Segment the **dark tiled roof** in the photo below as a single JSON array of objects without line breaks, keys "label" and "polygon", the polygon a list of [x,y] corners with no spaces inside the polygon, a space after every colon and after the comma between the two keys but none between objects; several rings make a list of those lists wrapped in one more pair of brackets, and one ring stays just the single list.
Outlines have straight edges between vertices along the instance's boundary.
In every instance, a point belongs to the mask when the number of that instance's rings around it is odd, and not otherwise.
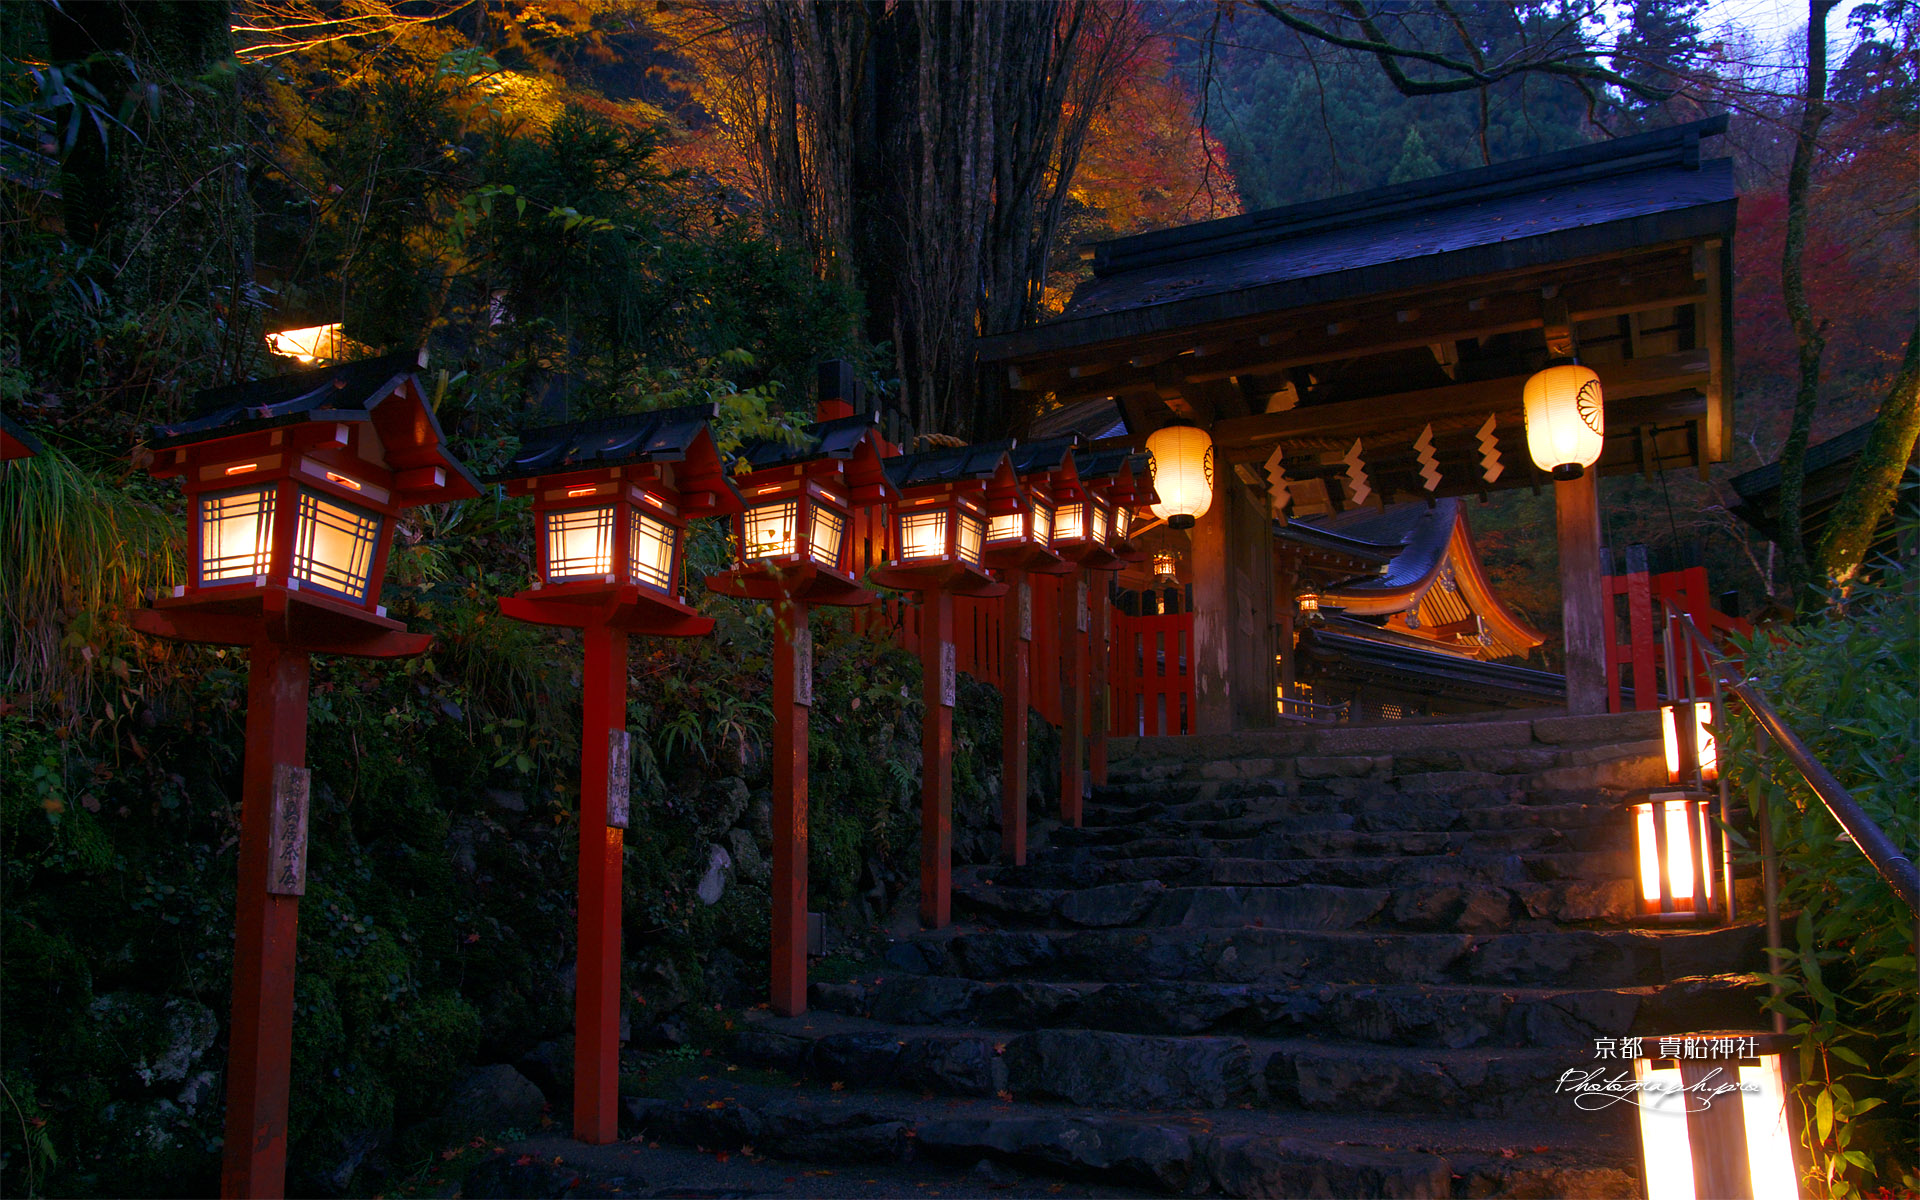
[{"label": "dark tiled roof", "polygon": [[845,459],[851,457],[868,434],[877,429],[878,413],[870,412],[807,425],[800,430],[801,440],[798,445],[772,440],[760,440],[743,446],[739,455],[755,470],[784,465],[789,465],[825,458]]},{"label": "dark tiled roof", "polygon": [[1016,473],[1023,476],[1039,471],[1051,471],[1059,468],[1069,453],[1077,453],[1082,444],[1081,439],[1075,435],[1067,435],[1020,443],[1010,453]]},{"label": "dark tiled roof", "polygon": [[1064,406],[1036,417],[1030,428],[1030,435],[1035,438],[1046,438],[1064,434],[1077,434],[1092,441],[1127,433],[1125,419],[1117,403],[1109,398],[1101,397]]},{"label": "dark tiled roof", "polygon": [[1274,535],[1277,540],[1289,541],[1320,549],[1334,551],[1363,561],[1384,564],[1389,562],[1400,550],[1400,545],[1376,542],[1338,532],[1298,519],[1284,525],[1274,524]]},{"label": "dark tiled roof", "polygon": [[[1805,456],[1805,471],[1811,474],[1857,455],[1864,450],[1877,420],[1868,421],[1820,443],[1808,447]],[[1732,478],[1730,483],[1742,498],[1750,501],[1759,497],[1770,497],[1779,487],[1781,472],[1778,461],[1750,470]]]},{"label": "dark tiled roof", "polygon": [[1300,653],[1314,662],[1316,671],[1339,677],[1353,676],[1387,683],[1417,693],[1444,696],[1462,696],[1512,704],[1564,700],[1565,680],[1562,675],[1407,645],[1370,634],[1338,632],[1323,628],[1306,630],[1301,636]]},{"label": "dark tiled roof", "polygon": [[369,359],[310,369],[203,391],[188,401],[191,418],[152,427],[154,449],[205,440],[212,434],[227,435],[311,421],[364,420],[373,404],[389,395],[396,380],[423,369],[420,352],[406,351]]},{"label": "dark tiled roof", "polygon": [[1445,498],[1428,507],[1424,501],[1403,502],[1382,509],[1358,508],[1313,521],[1310,526],[1377,545],[1397,548],[1386,572],[1378,577],[1342,586],[1341,591],[1393,590],[1416,584],[1432,573],[1443,562],[1461,509],[1458,498]]},{"label": "dark tiled roof", "polygon": [[886,459],[883,464],[889,481],[898,488],[971,479],[990,478],[1015,445],[1010,439],[953,448],[942,448]]},{"label": "dark tiled roof", "polygon": [[644,462],[681,460],[719,410],[716,404],[685,406],[530,430],[524,433],[520,453],[488,482],[498,482],[593,466],[614,467]]},{"label": "dark tiled roof", "polygon": [[3,413],[0,413],[0,426],[8,436],[17,442],[32,455],[39,455],[45,453],[45,448],[38,438],[24,427]]},{"label": "dark tiled roof", "polygon": [[982,357],[992,361],[1388,291],[1731,231],[1735,193],[1730,160],[1700,161],[1699,140],[1725,131],[1725,116],[1574,149],[1324,200],[1118,239],[1095,247],[1095,276],[1078,287],[1062,318],[1034,329],[982,339]]},{"label": "dark tiled roof", "polygon": [[1150,456],[1129,446],[1082,448],[1076,451],[1076,472],[1081,479],[1101,479],[1117,475],[1131,462],[1136,478],[1145,478],[1149,473]]}]

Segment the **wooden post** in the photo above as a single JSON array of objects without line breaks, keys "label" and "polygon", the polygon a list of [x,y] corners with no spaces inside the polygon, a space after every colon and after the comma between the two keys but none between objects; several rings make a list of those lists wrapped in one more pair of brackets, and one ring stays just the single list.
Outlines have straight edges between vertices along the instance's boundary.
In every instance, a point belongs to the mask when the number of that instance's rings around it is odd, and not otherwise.
[{"label": "wooden post", "polygon": [[1567,709],[1570,713],[1595,713],[1607,711],[1606,671],[1608,628],[1605,593],[1600,558],[1600,529],[1596,474],[1590,468],[1577,479],[1555,482],[1556,519],[1562,595]]},{"label": "wooden post", "polygon": [[[625,814],[610,813],[609,800],[616,788],[624,795],[627,779],[612,780],[614,734],[624,734],[627,693],[628,635],[596,622],[584,626],[584,646],[577,917],[578,931],[575,1008],[574,1136],[588,1144],[609,1144],[617,1138],[622,913],[621,909]],[[616,756],[624,769],[625,753]]]},{"label": "wooden post", "polygon": [[1088,573],[1091,581],[1089,600],[1091,608],[1090,662],[1089,777],[1094,787],[1106,785],[1108,768],[1108,745],[1111,723],[1110,675],[1111,655],[1109,632],[1111,625],[1111,582],[1114,572],[1102,570]]},{"label": "wooden post", "polygon": [[1194,700],[1190,728],[1196,734],[1224,733],[1234,730],[1231,659],[1232,605],[1229,504],[1232,487],[1226,480],[1217,480],[1212,504],[1197,520],[1190,534],[1193,626],[1192,672]]},{"label": "wooden post", "polygon": [[1275,606],[1277,649],[1280,660],[1279,686],[1281,694],[1290,699],[1294,699],[1298,676],[1295,640],[1296,632],[1298,579],[1297,566],[1290,562],[1279,565],[1275,572]]},{"label": "wooden post", "polygon": [[811,638],[807,606],[791,601],[776,602],[773,647],[772,819],[773,833],[771,876],[772,937],[771,1008],[777,1015],[796,1016],[807,1010],[808,779],[808,724],[811,699]]},{"label": "wooden post", "polygon": [[1009,590],[1004,598],[1001,633],[1003,714],[1002,729],[1003,749],[1001,825],[1002,859],[1014,865],[1025,865],[1027,833],[1028,741],[1032,616],[1032,590],[1026,571],[1010,570],[1004,574]]},{"label": "wooden post", "polygon": [[[223,1197],[284,1197],[299,892],[304,891],[305,753],[310,657],[307,652],[263,640],[250,647],[246,750],[243,769],[242,822],[238,861],[235,953],[221,1186]],[[274,877],[277,857],[274,832],[277,791],[299,810],[297,823],[287,825],[299,844],[280,848],[298,857],[298,879],[291,887]]]},{"label": "wooden post", "polygon": [[1084,719],[1088,686],[1086,663],[1086,570],[1077,566],[1061,577],[1059,613],[1060,652],[1059,657],[1061,699],[1060,770],[1061,821],[1078,828],[1083,824],[1083,783]]},{"label": "wooden post", "polygon": [[923,672],[922,811],[920,916],[925,928],[943,929],[951,920],[951,884],[952,726],[957,684],[953,631],[953,594],[943,589],[923,593],[920,648]]}]

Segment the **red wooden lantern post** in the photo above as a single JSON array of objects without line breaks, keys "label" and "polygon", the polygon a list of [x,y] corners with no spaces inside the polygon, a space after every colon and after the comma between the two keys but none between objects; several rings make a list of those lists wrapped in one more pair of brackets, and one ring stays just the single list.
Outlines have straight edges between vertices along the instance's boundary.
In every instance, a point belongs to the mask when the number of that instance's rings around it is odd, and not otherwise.
[{"label": "red wooden lantern post", "polygon": [[1110,636],[1112,579],[1122,564],[1145,559],[1129,542],[1136,512],[1157,500],[1151,484],[1150,457],[1123,447],[1082,451],[1077,470],[1084,491],[1099,498],[1111,514],[1103,546],[1087,551],[1080,562],[1091,578],[1091,648],[1090,680],[1091,696],[1088,741],[1088,773],[1093,786],[1107,783],[1108,745],[1112,723],[1110,684],[1111,662]]},{"label": "red wooden lantern post", "polygon": [[803,447],[765,441],[743,448],[741,459],[747,471],[733,479],[746,507],[735,520],[734,537],[738,568],[707,578],[707,586],[723,594],[769,602],[777,623],[773,643],[773,815],[771,1008],[780,1015],[795,1016],[806,1010],[808,712],[812,699],[812,647],[808,616],[812,606],[863,606],[876,598],[851,577],[848,530],[852,508],[884,502],[892,492],[881,467],[873,414],[824,421],[806,427]]},{"label": "red wooden lantern post", "polygon": [[1061,819],[1077,828],[1083,823],[1086,776],[1087,726],[1092,697],[1092,666],[1089,650],[1095,608],[1105,600],[1092,594],[1094,573],[1119,565],[1108,547],[1113,517],[1112,503],[1097,486],[1083,481],[1076,458],[1091,453],[1083,448],[1067,454],[1050,479],[1056,504],[1053,549],[1072,566],[1063,579],[1060,610],[1061,671],[1063,692],[1061,712]]},{"label": "red wooden lantern post", "polygon": [[697,405],[538,430],[525,434],[521,453],[497,478],[511,495],[534,497],[538,583],[499,602],[503,614],[525,622],[582,629],[584,646],[575,1005],[574,1135],[581,1141],[605,1145],[617,1137],[623,850],[629,815],[630,756],[626,723],[629,635],[700,636],[710,632],[713,621],[696,613],[680,598],[686,523],[692,518],[733,513],[740,509],[706,427],[717,408]]},{"label": "red wooden lantern post", "polygon": [[871,572],[875,582],[887,587],[920,592],[922,615],[920,645],[923,672],[922,821],[920,917],[924,926],[937,930],[951,921],[952,727],[957,688],[953,623],[953,596],[993,597],[1008,590],[987,575],[982,562],[992,510],[1016,507],[1019,488],[1008,457],[1009,442],[930,451],[885,460],[886,473],[899,494],[892,505],[893,553],[889,566]]},{"label": "red wooden lantern post", "polygon": [[156,429],[154,474],[182,477],[188,499],[189,582],[133,617],[134,627],[157,638],[248,647],[247,745],[243,770],[234,978],[221,1191],[227,1197],[278,1197],[284,1190],[298,902],[305,889],[308,777],[304,763],[310,655],[320,653],[382,658],[418,655],[430,638],[408,633],[377,604],[394,520],[408,506],[476,497],[477,483],[449,453],[415,374],[424,358],[408,353],[216,389],[197,398],[195,419]]},{"label": "red wooden lantern post", "polygon": [[982,562],[996,571],[1009,590],[1003,599],[1002,634],[1002,858],[1011,864],[1025,865],[1027,852],[1028,780],[1028,729],[1031,692],[1033,597],[1031,574],[1059,574],[1069,569],[1051,548],[1055,511],[1050,490],[1050,467],[1071,450],[1058,446],[1050,456],[1047,446],[1016,446],[1011,455],[1020,486],[1012,497],[1013,507],[993,511],[998,503],[990,497],[988,535]]}]

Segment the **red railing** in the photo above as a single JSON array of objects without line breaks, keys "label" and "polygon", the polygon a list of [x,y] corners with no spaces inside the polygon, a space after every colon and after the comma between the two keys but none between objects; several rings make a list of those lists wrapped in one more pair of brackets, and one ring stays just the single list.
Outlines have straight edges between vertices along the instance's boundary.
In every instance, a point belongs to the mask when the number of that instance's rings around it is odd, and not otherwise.
[{"label": "red railing", "polygon": [[[1675,692],[1675,681],[1667,678],[1663,661],[1668,608],[1687,614],[1697,628],[1718,643],[1730,632],[1750,632],[1749,622],[1722,614],[1711,604],[1705,568],[1697,566],[1658,574],[1647,571],[1644,548],[1629,548],[1627,574],[1605,577],[1612,629],[1608,643],[1606,668],[1610,711],[1658,709],[1662,695]],[[1690,684],[1697,691],[1708,686],[1704,674]]]}]

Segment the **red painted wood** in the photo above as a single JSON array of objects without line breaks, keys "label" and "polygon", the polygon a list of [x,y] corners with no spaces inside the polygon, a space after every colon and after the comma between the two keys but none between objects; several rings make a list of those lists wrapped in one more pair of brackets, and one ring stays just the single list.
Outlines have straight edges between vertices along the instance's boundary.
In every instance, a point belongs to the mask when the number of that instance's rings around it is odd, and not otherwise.
[{"label": "red painted wood", "polygon": [[1028,732],[1030,701],[1031,640],[1023,635],[1020,614],[1024,592],[1031,617],[1031,589],[1025,571],[1007,571],[1005,576],[1010,592],[1001,599],[1000,639],[1003,711],[1002,716],[1003,761],[1002,765],[1001,858],[1015,865],[1025,865],[1027,849]]},{"label": "red painted wood", "polygon": [[[1710,602],[1705,568],[1695,567],[1660,574],[1636,573],[1605,577],[1605,594],[1610,607],[1614,597],[1626,596],[1628,604],[1627,640],[1621,642],[1617,619],[1609,607],[1609,620],[1614,629],[1607,641],[1607,678],[1609,711],[1621,711],[1625,701],[1621,677],[1622,667],[1632,663],[1635,683],[1635,704],[1640,709],[1658,708],[1660,693],[1673,693],[1672,682],[1662,677],[1664,622],[1659,605],[1671,604],[1688,614],[1701,631],[1718,643],[1731,633],[1749,634],[1753,628],[1749,622],[1720,613]],[[1704,664],[1694,663],[1695,689],[1701,695],[1711,691]]]},{"label": "red painted wood", "polygon": [[584,630],[582,736],[578,852],[578,950],[575,1005],[576,1033],[574,1096],[575,1137],[590,1144],[608,1144],[617,1137],[623,831],[607,825],[609,732],[624,728],[627,696],[628,635],[595,623]]},{"label": "red painted wood", "polygon": [[1114,610],[1108,598],[1113,572],[1090,571],[1090,693],[1088,762],[1091,783],[1096,787],[1106,785],[1108,772],[1108,739],[1112,723],[1111,658],[1109,636]]},{"label": "red painted wood", "polygon": [[932,930],[946,927],[951,921],[952,787],[952,735],[953,709],[946,701],[943,662],[953,640],[954,597],[945,590],[922,593],[921,659],[923,672],[922,813],[920,917],[923,925]]},{"label": "red painted wood", "polygon": [[1060,729],[1060,804],[1062,821],[1075,827],[1083,825],[1083,757],[1085,749],[1084,725],[1088,692],[1087,635],[1080,628],[1082,609],[1080,595],[1087,573],[1084,568],[1076,566],[1062,576],[1058,617],[1060,644]]},{"label": "red painted wood", "polygon": [[1031,700],[1033,706],[1047,723],[1057,728],[1061,725],[1060,705],[1062,697],[1059,625],[1059,599],[1062,576],[1029,574],[1034,596],[1033,623],[1033,644],[1030,652]]},{"label": "red painted wood", "polygon": [[799,701],[810,693],[810,683],[803,684],[798,670],[810,669],[811,652],[798,662],[794,642],[810,640],[809,611],[804,604],[782,603],[775,606],[776,627],[773,642],[772,826],[772,920],[771,1009],[780,1016],[794,1016],[805,1012],[807,1003],[808,779],[808,706]]},{"label": "red painted wood", "polygon": [[1112,731],[1120,736],[1157,736],[1183,734],[1192,732],[1193,686],[1191,667],[1193,619],[1189,613],[1131,616],[1117,613],[1112,664],[1116,700]]},{"label": "red painted wood", "polygon": [[304,767],[310,657],[306,651],[260,640],[251,647],[249,661],[247,745],[242,776],[242,827],[239,848],[235,954],[221,1187],[223,1197],[284,1197],[298,909],[298,897],[267,893],[272,848],[270,830],[275,770],[281,764]]}]

